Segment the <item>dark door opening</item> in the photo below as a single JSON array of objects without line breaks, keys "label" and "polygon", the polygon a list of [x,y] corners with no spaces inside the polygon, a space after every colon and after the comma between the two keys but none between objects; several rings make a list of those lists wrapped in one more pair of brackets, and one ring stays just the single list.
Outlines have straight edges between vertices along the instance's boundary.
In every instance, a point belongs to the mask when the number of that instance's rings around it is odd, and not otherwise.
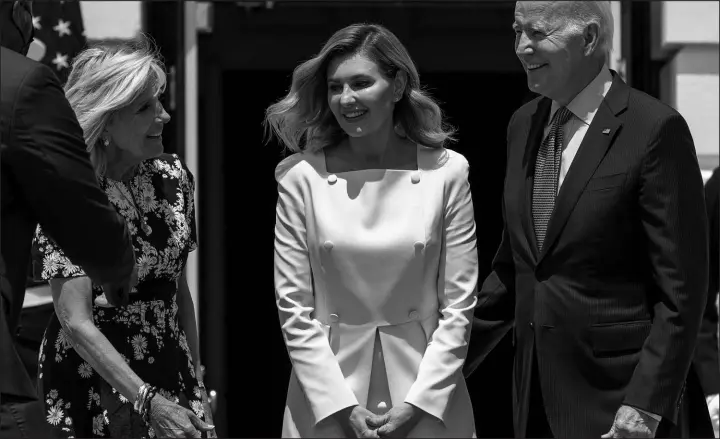
[{"label": "dark door opening", "polygon": [[[273,288],[273,239],[277,190],[273,170],[285,154],[275,142],[265,145],[262,124],[265,108],[289,89],[291,73],[287,71],[228,70],[223,73],[223,106],[224,130],[226,230],[226,329],[227,351],[236,353],[227,357],[227,395],[228,435],[232,437],[279,437],[288,380],[291,368],[280,330]],[[421,73],[421,79],[433,96],[439,99],[450,123],[458,129],[459,143],[449,146],[466,156],[470,164],[470,175],[476,219],[481,283],[487,275],[501,236],[501,200],[506,158],[506,126],[512,114],[528,96],[523,73],[445,72]],[[478,437],[513,437],[511,392],[512,348],[506,339],[468,381],[476,415]],[[506,90],[506,99],[490,101],[484,94],[489,88]],[[252,166],[242,163],[251,160]]]}]

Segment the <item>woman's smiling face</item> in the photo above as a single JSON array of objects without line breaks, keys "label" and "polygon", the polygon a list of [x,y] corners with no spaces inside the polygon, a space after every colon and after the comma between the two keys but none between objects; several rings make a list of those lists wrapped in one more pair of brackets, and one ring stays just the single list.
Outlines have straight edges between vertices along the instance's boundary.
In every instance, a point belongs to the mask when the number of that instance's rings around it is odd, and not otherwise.
[{"label": "woman's smiling face", "polygon": [[385,127],[392,127],[394,106],[395,88],[393,80],[386,77],[382,74],[377,64],[362,54],[352,54],[333,59],[328,65],[327,76],[328,104],[333,114],[341,127],[350,137],[362,137],[375,132]]}]

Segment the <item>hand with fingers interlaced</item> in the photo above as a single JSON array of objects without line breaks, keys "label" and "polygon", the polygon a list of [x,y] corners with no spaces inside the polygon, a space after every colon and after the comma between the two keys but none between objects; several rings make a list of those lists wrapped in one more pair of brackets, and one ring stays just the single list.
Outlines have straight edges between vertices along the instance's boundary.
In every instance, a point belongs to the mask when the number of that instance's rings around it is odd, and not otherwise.
[{"label": "hand with fingers interlaced", "polygon": [[405,438],[420,420],[425,412],[409,403],[403,403],[390,409],[384,416],[374,415],[368,420],[368,424],[371,428],[376,429],[378,437]]},{"label": "hand with fingers interlaced", "polygon": [[347,438],[377,438],[379,437],[375,429],[371,428],[368,422],[371,417],[376,415],[360,405],[356,405],[345,408],[334,414],[333,418],[340,424]]}]

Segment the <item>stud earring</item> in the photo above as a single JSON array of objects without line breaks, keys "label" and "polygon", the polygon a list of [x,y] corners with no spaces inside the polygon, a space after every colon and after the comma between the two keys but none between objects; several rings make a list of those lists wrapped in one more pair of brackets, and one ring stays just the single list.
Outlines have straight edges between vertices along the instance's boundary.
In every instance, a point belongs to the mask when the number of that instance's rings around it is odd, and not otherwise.
[{"label": "stud earring", "polygon": [[102,142],[106,148],[108,145],[109,147],[110,141],[108,138],[102,138]]}]

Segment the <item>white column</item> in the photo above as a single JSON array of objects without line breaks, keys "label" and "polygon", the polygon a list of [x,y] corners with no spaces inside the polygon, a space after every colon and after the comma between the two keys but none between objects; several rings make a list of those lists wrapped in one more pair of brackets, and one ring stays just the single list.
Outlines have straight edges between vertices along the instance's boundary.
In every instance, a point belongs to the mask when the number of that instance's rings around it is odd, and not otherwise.
[{"label": "white column", "polygon": [[[184,5],[185,10],[184,16],[185,24],[184,31],[185,65],[185,161],[188,168],[195,177],[195,191],[196,223],[199,230],[199,187],[202,182],[202,177],[199,172],[198,149],[198,83],[198,67],[196,17],[197,6],[195,1],[186,1]],[[197,250],[191,253],[188,259],[186,271],[189,288],[194,302],[197,322],[199,326],[199,277],[198,272],[199,258],[203,251],[202,241]]]},{"label": "white column", "polygon": [[625,61],[622,52],[622,28],[621,5],[621,1],[610,1],[613,18],[614,27],[613,44],[613,49],[608,64],[609,68],[618,72],[620,76],[623,80],[627,81],[625,67]]}]

